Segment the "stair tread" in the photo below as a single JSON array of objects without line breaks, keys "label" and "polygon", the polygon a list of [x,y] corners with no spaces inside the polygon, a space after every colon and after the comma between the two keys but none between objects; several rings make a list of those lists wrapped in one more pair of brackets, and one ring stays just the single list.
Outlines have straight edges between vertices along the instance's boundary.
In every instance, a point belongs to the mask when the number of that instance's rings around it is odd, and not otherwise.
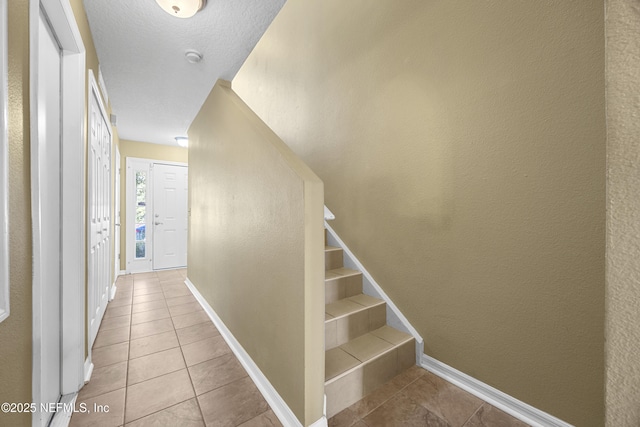
[{"label": "stair tread", "polygon": [[413,339],[411,335],[405,333],[397,330],[387,325],[382,327],[354,339],[342,345],[326,351],[325,356],[325,381],[328,381],[368,361]]},{"label": "stair tread", "polygon": [[350,276],[360,275],[362,274],[359,270],[355,270],[343,267],[335,269],[325,271],[325,280],[332,280]]},{"label": "stair tread", "polygon": [[325,305],[325,314],[331,316],[331,319],[325,319],[329,320],[346,316],[350,314],[365,310],[370,307],[372,307],[386,303],[382,300],[365,294],[361,294],[342,299]]},{"label": "stair tread", "polygon": [[335,251],[342,250],[342,248],[328,245],[325,245],[325,251]]}]

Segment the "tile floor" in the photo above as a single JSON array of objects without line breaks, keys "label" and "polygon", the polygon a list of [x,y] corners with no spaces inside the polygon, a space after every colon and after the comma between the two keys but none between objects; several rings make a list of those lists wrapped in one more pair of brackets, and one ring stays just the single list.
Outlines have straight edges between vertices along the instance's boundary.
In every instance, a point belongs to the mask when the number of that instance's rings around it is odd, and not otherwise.
[{"label": "tile floor", "polygon": [[[76,405],[85,404],[90,413],[74,413],[70,427],[170,426],[193,427],[198,426],[265,427],[282,425],[272,411],[199,304],[185,285],[186,269],[121,276],[118,280],[116,297],[108,306],[92,351],[94,369],[91,380],[80,392]],[[363,399],[329,419],[329,427],[388,427],[431,426],[470,427],[526,427],[523,423],[421,368],[413,367]],[[101,413],[99,407],[110,409]]]},{"label": "tile floor", "polygon": [[405,427],[420,426],[451,427],[526,427],[527,425],[470,394],[421,368],[414,366],[391,380],[391,381],[330,419],[328,427]]},{"label": "tile floor", "polygon": [[118,279],[116,297],[108,306],[92,351],[94,370],[90,382],[84,386],[77,399],[76,408],[83,402],[89,411],[109,405],[109,412],[74,413],[69,426],[117,427],[122,426],[231,426],[256,427],[281,425],[260,393],[208,317],[184,283],[186,270],[166,271],[122,276]]}]

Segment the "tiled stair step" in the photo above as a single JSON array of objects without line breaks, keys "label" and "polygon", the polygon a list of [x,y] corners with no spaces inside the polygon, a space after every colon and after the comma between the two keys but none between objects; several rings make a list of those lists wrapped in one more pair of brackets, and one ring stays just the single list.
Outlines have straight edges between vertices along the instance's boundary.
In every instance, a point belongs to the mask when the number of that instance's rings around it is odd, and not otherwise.
[{"label": "tiled stair step", "polygon": [[338,247],[329,246],[325,246],[325,270],[331,270],[343,267],[343,249]]},{"label": "tiled stair step", "polygon": [[357,295],[362,293],[362,274],[359,270],[354,270],[343,267],[325,271],[325,304],[329,304],[345,298]]},{"label": "tiled stair step", "polygon": [[412,336],[387,326],[384,326],[325,352],[325,392],[327,396],[327,418],[331,417],[375,390],[398,374],[415,364],[415,342]]},{"label": "tiled stair step", "polygon": [[325,306],[325,349],[328,350],[336,347],[367,333],[382,327],[386,324],[386,304],[384,301],[365,294],[360,294],[336,301]]}]

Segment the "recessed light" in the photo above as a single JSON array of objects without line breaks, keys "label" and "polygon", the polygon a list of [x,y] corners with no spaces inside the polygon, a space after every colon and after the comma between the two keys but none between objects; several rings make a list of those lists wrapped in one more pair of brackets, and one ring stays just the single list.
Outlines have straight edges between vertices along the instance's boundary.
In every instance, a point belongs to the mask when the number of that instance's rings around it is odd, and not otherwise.
[{"label": "recessed light", "polygon": [[181,136],[179,137],[175,137],[175,139],[178,145],[182,147],[188,147],[188,137]]}]

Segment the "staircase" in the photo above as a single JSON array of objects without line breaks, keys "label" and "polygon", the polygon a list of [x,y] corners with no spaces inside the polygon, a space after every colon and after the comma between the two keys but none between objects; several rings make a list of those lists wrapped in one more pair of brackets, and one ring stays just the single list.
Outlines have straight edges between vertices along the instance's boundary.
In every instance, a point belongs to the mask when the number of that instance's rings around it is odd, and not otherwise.
[{"label": "staircase", "polygon": [[386,325],[386,304],[383,300],[363,294],[362,275],[360,271],[344,268],[343,261],[343,249],[327,245],[326,230],[325,231],[325,393],[327,397],[327,417],[329,418],[361,399],[403,371],[416,364],[415,340],[412,336]]}]

